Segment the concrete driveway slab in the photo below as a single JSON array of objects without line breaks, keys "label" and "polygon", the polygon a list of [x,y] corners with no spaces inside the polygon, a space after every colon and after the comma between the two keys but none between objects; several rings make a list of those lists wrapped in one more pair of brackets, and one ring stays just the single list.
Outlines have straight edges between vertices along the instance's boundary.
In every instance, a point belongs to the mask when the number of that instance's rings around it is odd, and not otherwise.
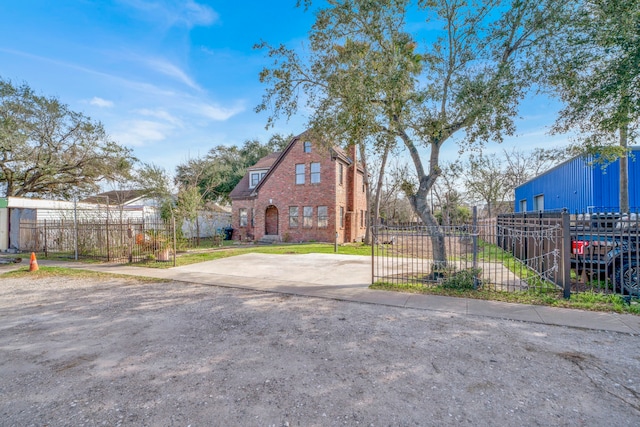
[{"label": "concrete driveway slab", "polygon": [[359,285],[365,288],[371,283],[371,257],[334,254],[308,254],[282,255],[251,253],[238,256],[178,267],[171,269],[174,273],[195,273],[242,277],[299,283],[339,286],[344,285]]}]

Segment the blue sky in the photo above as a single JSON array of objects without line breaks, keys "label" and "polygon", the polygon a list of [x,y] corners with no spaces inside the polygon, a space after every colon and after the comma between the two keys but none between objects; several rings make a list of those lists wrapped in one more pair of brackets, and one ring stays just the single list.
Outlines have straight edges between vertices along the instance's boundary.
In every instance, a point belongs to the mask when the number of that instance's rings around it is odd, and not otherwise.
[{"label": "blue sky", "polygon": [[[266,114],[256,114],[253,109],[260,101],[265,88],[258,82],[258,73],[269,61],[262,52],[253,50],[253,45],[263,39],[272,44],[284,43],[293,47],[302,46],[313,21],[313,14],[295,6],[296,0],[252,1],[202,0],[8,0],[0,2],[0,76],[18,83],[27,82],[37,93],[57,97],[72,108],[102,122],[113,139],[130,148],[141,161],[158,164],[172,173],[177,165],[188,159],[200,156],[218,144],[238,145],[249,139],[267,140],[273,133],[296,134],[303,131],[304,117],[279,121],[274,129],[265,130]],[[515,145],[525,150],[566,144],[566,138],[546,136],[546,127],[553,122],[558,105],[545,97],[533,97],[524,104],[518,124],[518,135],[507,139],[505,149]],[[451,144],[444,153],[444,160],[457,158],[457,147]],[[503,146],[492,146],[487,151],[501,151]]]}]

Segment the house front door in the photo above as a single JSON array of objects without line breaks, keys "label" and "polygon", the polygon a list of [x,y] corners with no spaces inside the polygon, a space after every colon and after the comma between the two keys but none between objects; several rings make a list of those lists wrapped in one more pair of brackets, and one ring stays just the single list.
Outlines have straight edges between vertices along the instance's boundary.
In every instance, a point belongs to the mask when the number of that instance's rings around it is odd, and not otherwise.
[{"label": "house front door", "polygon": [[278,235],[278,210],[275,206],[271,205],[266,208],[265,217],[265,235]]}]

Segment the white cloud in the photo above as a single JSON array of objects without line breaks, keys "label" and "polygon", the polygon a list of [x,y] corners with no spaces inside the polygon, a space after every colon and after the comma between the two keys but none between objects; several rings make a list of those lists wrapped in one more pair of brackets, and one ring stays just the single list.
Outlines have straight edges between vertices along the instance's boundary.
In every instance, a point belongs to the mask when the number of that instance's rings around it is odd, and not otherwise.
[{"label": "white cloud", "polygon": [[155,85],[145,82],[129,80],[122,77],[75,64],[73,63],[36,55],[29,53],[10,49],[0,48],[0,52],[4,52],[36,61],[63,67],[107,79],[125,86],[142,93],[164,97],[175,96],[176,92],[166,89],[162,89]]},{"label": "white cloud", "polygon": [[109,101],[99,97],[93,97],[89,102],[89,104],[103,108],[110,108],[114,106],[114,103],[111,101]]},{"label": "white cloud", "polygon": [[182,125],[182,121],[178,118],[172,115],[166,111],[161,109],[154,110],[150,109],[140,109],[134,111],[143,116],[152,117],[163,120],[169,123],[180,126]]},{"label": "white cloud", "polygon": [[173,128],[172,126],[148,120],[133,120],[122,123],[121,130],[116,130],[112,135],[115,141],[126,146],[139,147],[146,146],[152,143],[165,140],[168,134]]},{"label": "white cloud", "polygon": [[201,90],[201,89],[185,72],[175,65],[163,59],[156,58],[154,59],[148,59],[144,61],[147,65],[154,70],[173,78],[174,78],[190,87],[194,89]]},{"label": "white cloud", "polygon": [[239,102],[235,107],[230,108],[226,108],[213,104],[202,104],[195,106],[195,112],[196,112],[210,119],[217,121],[224,121],[241,112],[246,108]]},{"label": "white cloud", "polygon": [[144,17],[149,20],[163,22],[169,26],[182,25],[191,28],[195,26],[209,26],[219,20],[219,14],[207,5],[200,4],[192,0],[184,2],[177,2],[173,0],[163,2],[143,0],[121,0],[121,2],[142,12]]},{"label": "white cloud", "polygon": [[210,25],[218,20],[219,16],[215,11],[208,6],[199,4],[194,1],[190,0],[184,4],[182,12],[183,17],[182,18],[185,23],[189,26],[198,25]]}]

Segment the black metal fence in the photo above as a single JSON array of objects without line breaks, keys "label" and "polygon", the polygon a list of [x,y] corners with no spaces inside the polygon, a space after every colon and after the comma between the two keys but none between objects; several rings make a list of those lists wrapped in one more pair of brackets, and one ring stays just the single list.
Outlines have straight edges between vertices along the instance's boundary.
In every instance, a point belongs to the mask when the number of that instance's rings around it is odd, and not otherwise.
[{"label": "black metal fence", "polygon": [[[400,284],[417,284],[429,286],[507,291],[519,291],[531,289],[557,289],[554,281],[558,259],[552,253],[542,257],[551,261],[550,267],[539,272],[517,258],[510,252],[498,246],[509,238],[494,221],[451,227],[432,227],[413,225],[390,225],[373,227],[373,234],[376,244],[373,262],[373,281]],[[433,248],[440,245],[440,251]]]},{"label": "black metal fence", "polygon": [[585,289],[627,294],[640,296],[640,246],[638,237],[640,233],[640,216],[637,212],[624,214],[612,213],[596,213],[571,215],[571,222],[571,267],[575,277],[577,285]]},{"label": "black metal fence", "polygon": [[48,220],[36,221],[20,220],[20,250],[43,253],[47,256],[54,254],[71,258],[100,260],[110,262],[139,262],[145,260],[170,261],[176,252],[177,240],[174,232],[175,228],[172,223],[160,220],[152,221],[140,218],[117,221],[104,221],[86,220],[80,221]]},{"label": "black metal fence", "polygon": [[636,214],[570,214],[566,212],[501,215],[491,220],[475,220],[468,224],[451,227],[431,227],[413,224],[388,224],[372,227],[375,246],[373,253],[373,281],[400,284],[419,284],[425,286],[464,287],[488,290],[511,291],[537,290],[558,291],[568,298],[572,292],[590,291],[639,295],[640,250],[637,237],[640,230],[640,217]]}]

